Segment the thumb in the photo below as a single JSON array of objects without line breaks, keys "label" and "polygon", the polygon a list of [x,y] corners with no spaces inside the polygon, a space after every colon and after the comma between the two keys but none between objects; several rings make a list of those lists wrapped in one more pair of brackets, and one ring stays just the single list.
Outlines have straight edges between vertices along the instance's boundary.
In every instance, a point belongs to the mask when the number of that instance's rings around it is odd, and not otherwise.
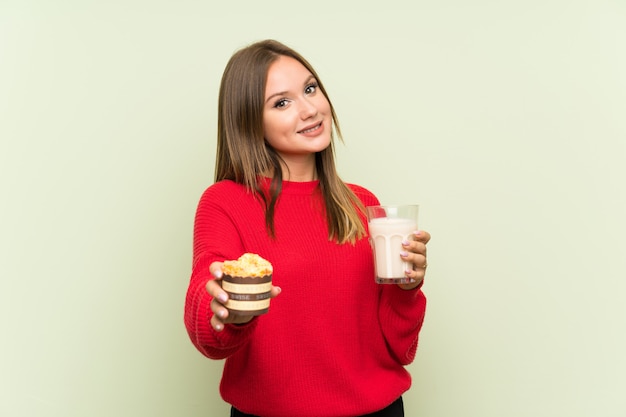
[{"label": "thumb", "polygon": [[222,269],[223,262],[214,262],[210,265],[209,270],[212,276],[216,279],[221,279],[223,274]]}]

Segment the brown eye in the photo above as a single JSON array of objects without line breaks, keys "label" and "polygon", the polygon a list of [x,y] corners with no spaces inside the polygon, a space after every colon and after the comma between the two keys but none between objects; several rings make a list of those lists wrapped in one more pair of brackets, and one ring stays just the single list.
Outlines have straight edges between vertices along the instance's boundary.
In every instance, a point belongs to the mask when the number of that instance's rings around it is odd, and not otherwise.
[{"label": "brown eye", "polygon": [[307,85],[305,89],[305,93],[307,94],[311,94],[315,93],[318,87],[318,84],[316,83],[312,83],[308,85]]},{"label": "brown eye", "polygon": [[275,108],[282,108],[286,106],[287,102],[287,100],[285,99],[281,99],[277,101],[276,101],[274,105]]}]

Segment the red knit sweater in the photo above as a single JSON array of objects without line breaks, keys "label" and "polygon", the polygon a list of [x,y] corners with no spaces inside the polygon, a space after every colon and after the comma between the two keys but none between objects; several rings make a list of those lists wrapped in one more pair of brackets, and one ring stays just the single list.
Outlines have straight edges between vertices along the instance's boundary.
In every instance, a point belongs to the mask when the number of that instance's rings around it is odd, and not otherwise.
[{"label": "red knit sweater", "polygon": [[[208,188],[202,196],[197,210],[194,231],[193,268],[185,305],[185,324],[192,341],[200,352],[212,359],[226,358],[220,388],[222,399],[244,412],[265,417],[335,417],[367,414],[386,407],[410,387],[411,378],[404,366],[413,361],[425,312],[426,300],[421,289],[403,290],[396,285],[375,284],[372,252],[367,238],[341,245],[330,241],[317,182],[285,182],[275,212],[276,240],[270,239],[266,231],[263,206],[243,186],[230,181],[221,181]],[[210,278],[209,266],[212,262],[238,258],[244,252],[257,253],[274,264],[273,284],[282,287],[282,293],[272,301],[269,312],[242,326],[226,325],[222,332],[215,332],[210,325],[210,297],[204,287]],[[373,194],[361,187],[349,185],[365,205],[375,205],[379,202]]]}]

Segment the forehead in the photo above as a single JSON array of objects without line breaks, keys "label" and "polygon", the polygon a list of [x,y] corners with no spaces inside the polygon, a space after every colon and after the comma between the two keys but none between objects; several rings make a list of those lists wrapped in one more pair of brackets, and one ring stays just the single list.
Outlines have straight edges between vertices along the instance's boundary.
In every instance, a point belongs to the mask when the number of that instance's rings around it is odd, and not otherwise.
[{"label": "forehead", "polygon": [[288,91],[290,88],[299,87],[308,80],[312,74],[300,62],[293,58],[285,56],[280,56],[276,61],[271,64],[268,70],[266,84],[266,93],[271,94],[278,91]]}]

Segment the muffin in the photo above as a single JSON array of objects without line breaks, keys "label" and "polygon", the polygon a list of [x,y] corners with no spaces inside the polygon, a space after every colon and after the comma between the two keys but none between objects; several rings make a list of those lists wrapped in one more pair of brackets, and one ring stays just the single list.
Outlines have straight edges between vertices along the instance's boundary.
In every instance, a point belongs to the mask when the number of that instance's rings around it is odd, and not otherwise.
[{"label": "muffin", "polygon": [[236,260],[230,260],[224,261],[222,268],[223,275],[222,280],[222,288],[229,294],[229,300],[225,305],[232,314],[247,315],[257,316],[268,312],[270,301],[270,292],[272,284],[272,275],[273,269],[271,263],[255,253],[245,253]]}]

